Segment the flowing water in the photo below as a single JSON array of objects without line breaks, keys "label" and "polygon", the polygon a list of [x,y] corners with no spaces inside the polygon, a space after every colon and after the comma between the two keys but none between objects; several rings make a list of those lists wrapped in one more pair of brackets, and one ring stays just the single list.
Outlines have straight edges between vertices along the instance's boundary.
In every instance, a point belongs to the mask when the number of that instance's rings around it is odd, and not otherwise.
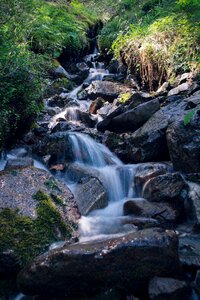
[{"label": "flowing water", "polygon": [[[86,169],[98,171],[98,176],[104,187],[107,192],[109,204],[106,208],[93,211],[89,215],[81,217],[79,224],[80,240],[83,241],[91,239],[95,239],[110,234],[115,234],[120,231],[124,231],[125,229],[122,225],[123,205],[124,201],[129,197],[135,196],[133,186],[133,179],[136,166],[130,165],[124,165],[115,155],[111,153],[109,149],[102,144],[98,143],[89,136],[79,133],[69,133],[69,139],[71,143],[74,157],[74,164],[78,164]],[[76,196],[76,184],[73,184],[73,191]]]},{"label": "flowing water", "polygon": [[[71,100],[71,104],[70,106],[63,109],[60,113],[55,115],[51,120],[49,126],[49,128],[53,128],[57,123],[59,118],[65,119],[73,124],[78,125],[80,125],[80,112],[88,112],[91,101],[89,99],[85,100],[78,100],[78,93],[82,90],[84,85],[88,85],[93,82],[91,81],[98,80],[103,80],[104,76],[110,73],[106,70],[103,62],[99,62],[95,61],[96,58],[98,54],[98,52],[97,48],[95,48],[92,54],[88,55],[84,58],[85,62],[90,62],[91,66],[92,66],[89,70],[89,74],[87,78],[83,81],[83,83],[74,89],[70,92],[65,94],[62,93],[63,97],[65,97]],[[48,100],[47,102],[47,107],[48,105]],[[100,119],[97,120],[100,121]],[[97,117],[99,116],[94,116]]]}]

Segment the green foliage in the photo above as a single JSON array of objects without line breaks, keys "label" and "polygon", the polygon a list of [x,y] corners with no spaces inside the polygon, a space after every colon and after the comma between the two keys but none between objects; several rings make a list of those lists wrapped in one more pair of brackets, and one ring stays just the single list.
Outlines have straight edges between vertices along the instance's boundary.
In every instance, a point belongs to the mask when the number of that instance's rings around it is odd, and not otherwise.
[{"label": "green foliage", "polygon": [[[88,45],[87,31],[97,20],[96,16],[90,13],[86,7],[77,1],[73,1],[69,3],[65,1],[51,2],[46,2],[42,0],[1,0],[0,3],[0,102],[0,150],[18,134],[29,130],[31,126],[36,119],[42,104],[41,100],[48,76],[48,72],[52,69],[54,64],[53,57],[58,57],[65,47],[68,56],[77,56],[81,53],[82,49]],[[66,86],[70,86],[70,82],[65,82]]]},{"label": "green foliage", "polygon": [[[164,1],[144,1],[140,10],[138,4],[136,10],[138,10],[137,14],[141,18],[132,25],[127,33],[120,33],[112,45],[112,49],[116,58],[126,63],[130,71],[136,75],[144,87],[148,87],[152,91],[159,86],[165,81],[171,79],[180,73],[199,69],[199,24],[196,20],[200,10],[200,3],[195,0],[191,0],[185,1],[181,0],[176,3],[173,0],[168,2]],[[148,15],[143,15],[143,10],[148,11]],[[194,10],[189,9],[192,5]]]},{"label": "green foliage", "polygon": [[0,212],[0,222],[1,226],[0,235],[0,252],[12,249],[14,253],[18,260],[19,265],[22,267],[31,261],[38,255],[42,253],[47,250],[48,246],[52,243],[59,240],[63,240],[67,239],[71,237],[72,229],[71,225],[64,223],[60,214],[53,202],[51,198],[47,195],[40,191],[36,194],[35,198],[38,202],[37,205],[37,218],[34,220],[28,217],[19,215],[18,210],[5,209]]},{"label": "green foliage", "polygon": [[194,109],[190,111],[184,116],[184,124],[185,126],[189,124],[193,118],[196,113],[196,110]]}]

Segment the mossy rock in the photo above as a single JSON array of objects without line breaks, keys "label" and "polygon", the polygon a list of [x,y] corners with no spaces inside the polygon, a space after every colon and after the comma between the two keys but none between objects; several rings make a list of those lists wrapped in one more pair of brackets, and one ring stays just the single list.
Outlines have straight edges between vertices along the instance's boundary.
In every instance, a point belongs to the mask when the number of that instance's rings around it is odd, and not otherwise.
[{"label": "mossy rock", "polygon": [[2,185],[0,192],[0,274],[11,274],[16,273],[23,267],[33,260],[37,256],[45,252],[51,244],[58,241],[69,240],[75,233],[79,216],[74,198],[72,194],[65,185],[59,182],[46,171],[37,169],[33,167],[18,169],[0,173],[0,182]]},{"label": "mossy rock", "polygon": [[24,266],[31,261],[37,256],[47,250],[49,245],[54,242],[62,240],[67,240],[71,237],[74,230],[70,223],[65,223],[59,211],[56,207],[51,197],[39,191],[36,195],[37,202],[37,219],[32,219],[27,216],[20,215],[18,210],[13,210],[9,208],[3,209],[0,213],[0,222],[1,226],[0,235],[0,253],[5,253],[11,252],[16,258],[19,268]]}]

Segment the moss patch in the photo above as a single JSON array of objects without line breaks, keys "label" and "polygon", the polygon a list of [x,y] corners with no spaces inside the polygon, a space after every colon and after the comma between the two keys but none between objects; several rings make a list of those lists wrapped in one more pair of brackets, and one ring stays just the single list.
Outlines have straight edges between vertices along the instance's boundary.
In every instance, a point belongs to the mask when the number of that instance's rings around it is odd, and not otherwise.
[{"label": "moss patch", "polygon": [[29,217],[19,215],[18,210],[13,210],[6,208],[0,212],[0,252],[12,249],[18,259],[18,264],[22,267],[33,260],[34,258],[48,249],[49,244],[61,240],[65,240],[70,238],[73,230],[70,224],[66,224],[63,220],[52,199],[52,198],[40,191],[35,195],[35,199],[38,201],[37,208],[37,219],[34,220]]}]

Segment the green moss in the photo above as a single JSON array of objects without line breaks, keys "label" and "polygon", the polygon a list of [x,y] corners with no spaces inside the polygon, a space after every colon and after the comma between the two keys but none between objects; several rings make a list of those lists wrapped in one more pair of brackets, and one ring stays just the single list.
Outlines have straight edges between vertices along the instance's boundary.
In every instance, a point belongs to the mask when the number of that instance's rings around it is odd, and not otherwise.
[{"label": "green moss", "polygon": [[64,88],[71,90],[74,86],[74,84],[66,78],[60,78],[56,80],[52,83],[51,87],[55,89]]},{"label": "green moss", "polygon": [[61,240],[70,239],[73,229],[71,225],[64,222],[59,211],[58,211],[51,198],[47,195],[40,191],[33,197],[38,201],[37,206],[37,218],[34,220],[29,217],[19,215],[18,210],[5,209],[0,212],[0,222],[1,226],[0,235],[0,252],[12,249],[18,260],[19,265],[22,267],[34,259],[38,255],[42,253],[47,250],[49,245],[54,242]]},{"label": "green moss", "polygon": [[124,103],[129,100],[132,94],[128,92],[126,93],[124,93],[120,95],[119,103],[120,101],[120,103]]},{"label": "green moss", "polygon": [[52,193],[51,192],[51,197],[54,203],[58,205],[63,206],[64,205],[62,197],[54,194]]},{"label": "green moss", "polygon": [[48,189],[60,191],[60,190],[54,178],[53,178],[49,179],[49,180],[45,182],[45,184]]}]

